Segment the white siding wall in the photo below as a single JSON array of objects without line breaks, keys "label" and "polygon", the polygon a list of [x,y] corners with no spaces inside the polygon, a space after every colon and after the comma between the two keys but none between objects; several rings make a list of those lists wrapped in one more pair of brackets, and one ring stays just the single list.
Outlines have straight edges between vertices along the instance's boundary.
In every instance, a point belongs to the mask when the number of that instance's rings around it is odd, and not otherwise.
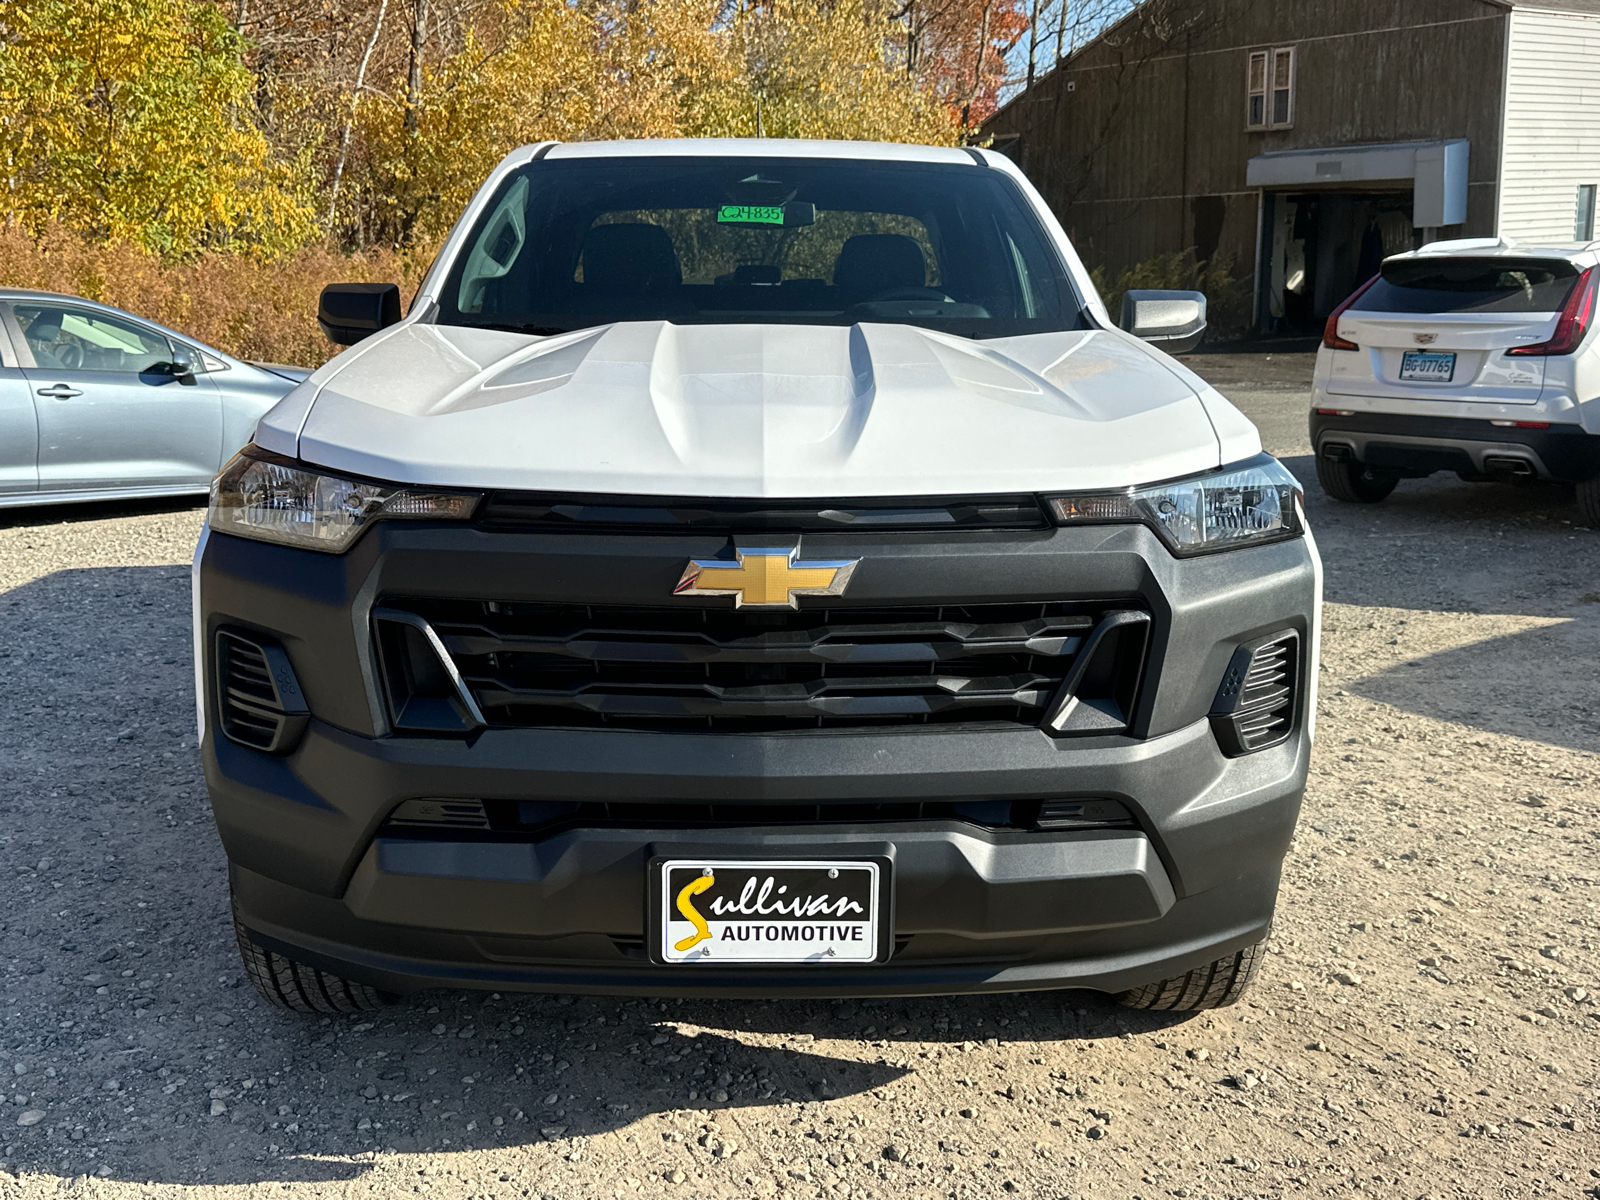
[{"label": "white siding wall", "polygon": [[1517,7],[1509,14],[1505,124],[1497,232],[1523,241],[1572,241],[1577,190],[1579,183],[1600,184],[1600,16]]}]

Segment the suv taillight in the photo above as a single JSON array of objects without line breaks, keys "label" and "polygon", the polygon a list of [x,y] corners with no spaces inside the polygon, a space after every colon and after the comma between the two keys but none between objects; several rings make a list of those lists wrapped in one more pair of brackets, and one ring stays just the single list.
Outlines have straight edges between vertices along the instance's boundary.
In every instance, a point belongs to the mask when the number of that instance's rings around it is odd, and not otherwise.
[{"label": "suv taillight", "polygon": [[1358,345],[1339,336],[1337,330],[1339,317],[1382,276],[1375,275],[1350,295],[1329,315],[1324,329],[1323,344],[1326,348],[1340,350],[1359,350]]},{"label": "suv taillight", "polygon": [[1507,355],[1520,356],[1547,356],[1571,354],[1577,349],[1593,321],[1597,287],[1600,281],[1591,266],[1580,275],[1559,316],[1554,336],[1545,342],[1507,349]]}]

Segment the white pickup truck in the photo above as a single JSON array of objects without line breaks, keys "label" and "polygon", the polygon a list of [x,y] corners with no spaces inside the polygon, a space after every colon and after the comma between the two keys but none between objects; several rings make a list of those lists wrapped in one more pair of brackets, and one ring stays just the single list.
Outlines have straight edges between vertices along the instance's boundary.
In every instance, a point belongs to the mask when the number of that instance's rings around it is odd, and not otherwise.
[{"label": "white pickup truck", "polygon": [[355,1011],[428,986],[681,995],[900,995],[1084,987],[1145,1007],[1192,1010],[1237,1000],[1257,964],[1307,776],[1321,572],[1294,482],[1230,403],[1162,351],[1190,347],[1204,328],[1203,296],[1136,292],[1113,323],[1061,227],[1015,165],[988,150],[761,140],[535,145],[508,156],[465,212],[403,319],[393,285],[333,285],[322,296],[321,322],[347,349],[287,396],[218,480],[195,568],[198,683],[207,782],[228,858],[240,948],[253,982],[275,1004],[303,1011]]}]

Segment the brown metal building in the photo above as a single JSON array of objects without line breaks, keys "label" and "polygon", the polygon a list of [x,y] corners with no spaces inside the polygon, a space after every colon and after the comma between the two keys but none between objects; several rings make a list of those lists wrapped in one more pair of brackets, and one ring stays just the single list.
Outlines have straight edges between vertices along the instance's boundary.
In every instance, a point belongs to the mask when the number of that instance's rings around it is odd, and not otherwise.
[{"label": "brown metal building", "polygon": [[984,130],[1022,165],[1057,212],[1087,262],[1113,271],[1191,247],[1198,259],[1230,263],[1252,288],[1220,322],[1272,332],[1310,332],[1387,255],[1437,239],[1481,236],[1556,243],[1593,239],[1600,172],[1600,0],[1147,0],[1000,110]]}]

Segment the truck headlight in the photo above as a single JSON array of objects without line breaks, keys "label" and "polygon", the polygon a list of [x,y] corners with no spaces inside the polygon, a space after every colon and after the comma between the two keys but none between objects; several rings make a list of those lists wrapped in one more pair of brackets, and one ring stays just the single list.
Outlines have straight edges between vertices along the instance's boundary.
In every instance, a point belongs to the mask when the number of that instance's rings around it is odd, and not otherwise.
[{"label": "truck headlight", "polygon": [[1214,473],[1112,492],[1080,493],[1045,498],[1050,512],[1057,524],[1143,523],[1153,529],[1175,555],[1182,557],[1288,539],[1304,533],[1300,504],[1301,485],[1276,459],[1265,454]]},{"label": "truck headlight", "polygon": [[215,531],[330,553],[343,553],[374,520],[400,518],[442,520],[470,518],[481,496],[476,493],[422,490],[353,479],[303,467],[292,460],[249,446],[226,465],[212,483],[208,524]]}]

